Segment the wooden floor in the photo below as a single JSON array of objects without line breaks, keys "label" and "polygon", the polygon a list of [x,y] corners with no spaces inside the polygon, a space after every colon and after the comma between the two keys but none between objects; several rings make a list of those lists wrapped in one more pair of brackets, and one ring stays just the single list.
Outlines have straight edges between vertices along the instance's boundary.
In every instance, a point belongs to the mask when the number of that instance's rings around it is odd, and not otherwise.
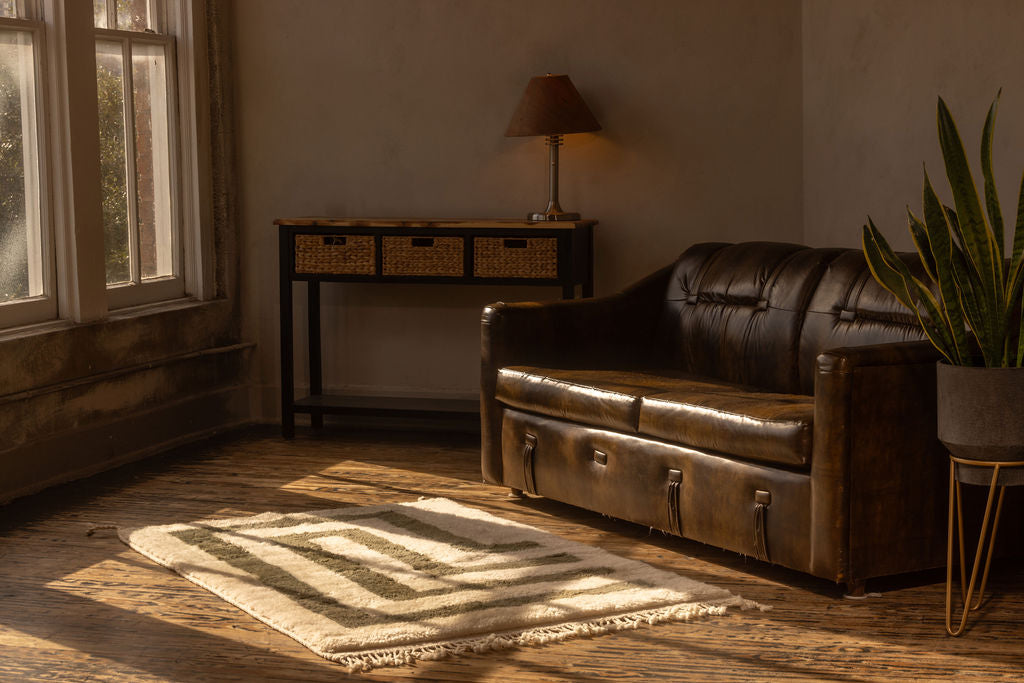
[{"label": "wooden floor", "polygon": [[684,624],[667,624],[588,639],[373,671],[364,678],[461,681],[838,679],[843,680],[1024,679],[1024,575],[1010,562],[994,569],[994,596],[963,638],[948,638],[943,629],[943,575],[934,572],[868,585],[882,594],[862,601],[844,600],[836,585],[544,499],[508,501],[503,490],[481,484],[477,440],[467,435],[349,432],[332,428],[319,437],[304,431],[291,443],[264,429],[238,433],[40,494],[0,509],[0,680],[130,681],[334,681],[347,678],[343,671],[281,634],[122,545],[109,530],[87,537],[85,531],[93,524],[145,525],[212,517],[414,500],[421,496],[441,496],[732,590],[774,608],[767,612],[737,612]]}]

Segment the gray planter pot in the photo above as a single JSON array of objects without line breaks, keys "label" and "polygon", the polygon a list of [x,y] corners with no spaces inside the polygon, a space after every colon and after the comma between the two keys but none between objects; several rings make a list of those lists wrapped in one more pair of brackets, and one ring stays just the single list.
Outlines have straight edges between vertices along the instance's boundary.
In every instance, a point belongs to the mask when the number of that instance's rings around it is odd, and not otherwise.
[{"label": "gray planter pot", "polygon": [[1024,461],[1024,368],[991,368],[955,366],[940,362],[937,366],[937,384],[938,438],[953,455],[961,458],[985,461]]}]

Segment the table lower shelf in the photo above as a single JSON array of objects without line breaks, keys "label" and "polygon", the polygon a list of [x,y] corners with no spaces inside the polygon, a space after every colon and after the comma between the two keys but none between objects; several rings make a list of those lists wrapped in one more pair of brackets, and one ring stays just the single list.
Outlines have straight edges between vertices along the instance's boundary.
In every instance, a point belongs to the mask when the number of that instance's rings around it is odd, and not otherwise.
[{"label": "table lower shelf", "polygon": [[479,416],[480,404],[478,400],[469,399],[383,397],[349,396],[324,394],[307,396],[294,402],[293,409],[295,413],[346,415],[380,415],[386,413],[390,416],[422,418],[451,417],[467,418]]}]

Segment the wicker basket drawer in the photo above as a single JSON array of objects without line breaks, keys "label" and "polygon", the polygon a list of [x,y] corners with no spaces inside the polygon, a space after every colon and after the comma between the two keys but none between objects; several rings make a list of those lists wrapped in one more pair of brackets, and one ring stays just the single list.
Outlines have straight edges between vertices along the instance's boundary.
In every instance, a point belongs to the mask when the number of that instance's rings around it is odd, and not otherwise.
[{"label": "wicker basket drawer", "polygon": [[402,236],[384,236],[382,245],[383,255],[383,276],[439,276],[460,277],[464,274],[463,266],[464,240],[460,237],[424,237]]},{"label": "wicker basket drawer", "polygon": [[324,235],[296,234],[295,239],[295,272],[346,275],[375,275],[375,250],[374,237],[370,235]]},{"label": "wicker basket drawer", "polygon": [[475,237],[474,242],[474,277],[509,278],[553,279],[558,277],[557,238],[503,238]]}]

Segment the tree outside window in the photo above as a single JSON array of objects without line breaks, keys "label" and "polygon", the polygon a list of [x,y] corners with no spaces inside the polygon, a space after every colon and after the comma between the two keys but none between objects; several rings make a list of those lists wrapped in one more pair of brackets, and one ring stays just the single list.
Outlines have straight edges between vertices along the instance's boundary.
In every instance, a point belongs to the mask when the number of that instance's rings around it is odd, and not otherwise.
[{"label": "tree outside window", "polygon": [[172,155],[169,63],[173,42],[168,38],[159,36],[161,4],[153,0],[94,0],[94,23],[99,30],[115,25],[117,33],[98,32],[96,52],[103,195],[104,241],[108,285],[130,284],[177,275],[176,233],[173,227]]},{"label": "tree outside window", "polygon": [[[32,35],[29,31],[5,30],[0,26],[0,304],[43,294],[42,238],[39,214],[39,194],[38,143],[36,120],[35,55]],[[0,5],[0,17],[13,15],[13,5]]]},{"label": "tree outside window", "polygon": [[[197,162],[193,28],[197,0],[93,0],[91,14],[86,0],[0,0],[0,328],[51,320],[59,314],[77,320],[95,320],[111,309],[184,297],[187,290],[202,296],[201,278],[206,269],[195,174]],[[69,132],[69,119],[91,118],[91,98],[68,81],[83,77],[90,47],[68,40],[65,31],[79,32],[91,30],[93,41],[99,146],[100,175],[96,184],[90,162],[79,151],[93,148],[88,133]],[[183,66],[184,91],[179,92],[178,69]],[[104,269],[95,259],[102,240]],[[184,167],[190,178],[178,177]]]}]

